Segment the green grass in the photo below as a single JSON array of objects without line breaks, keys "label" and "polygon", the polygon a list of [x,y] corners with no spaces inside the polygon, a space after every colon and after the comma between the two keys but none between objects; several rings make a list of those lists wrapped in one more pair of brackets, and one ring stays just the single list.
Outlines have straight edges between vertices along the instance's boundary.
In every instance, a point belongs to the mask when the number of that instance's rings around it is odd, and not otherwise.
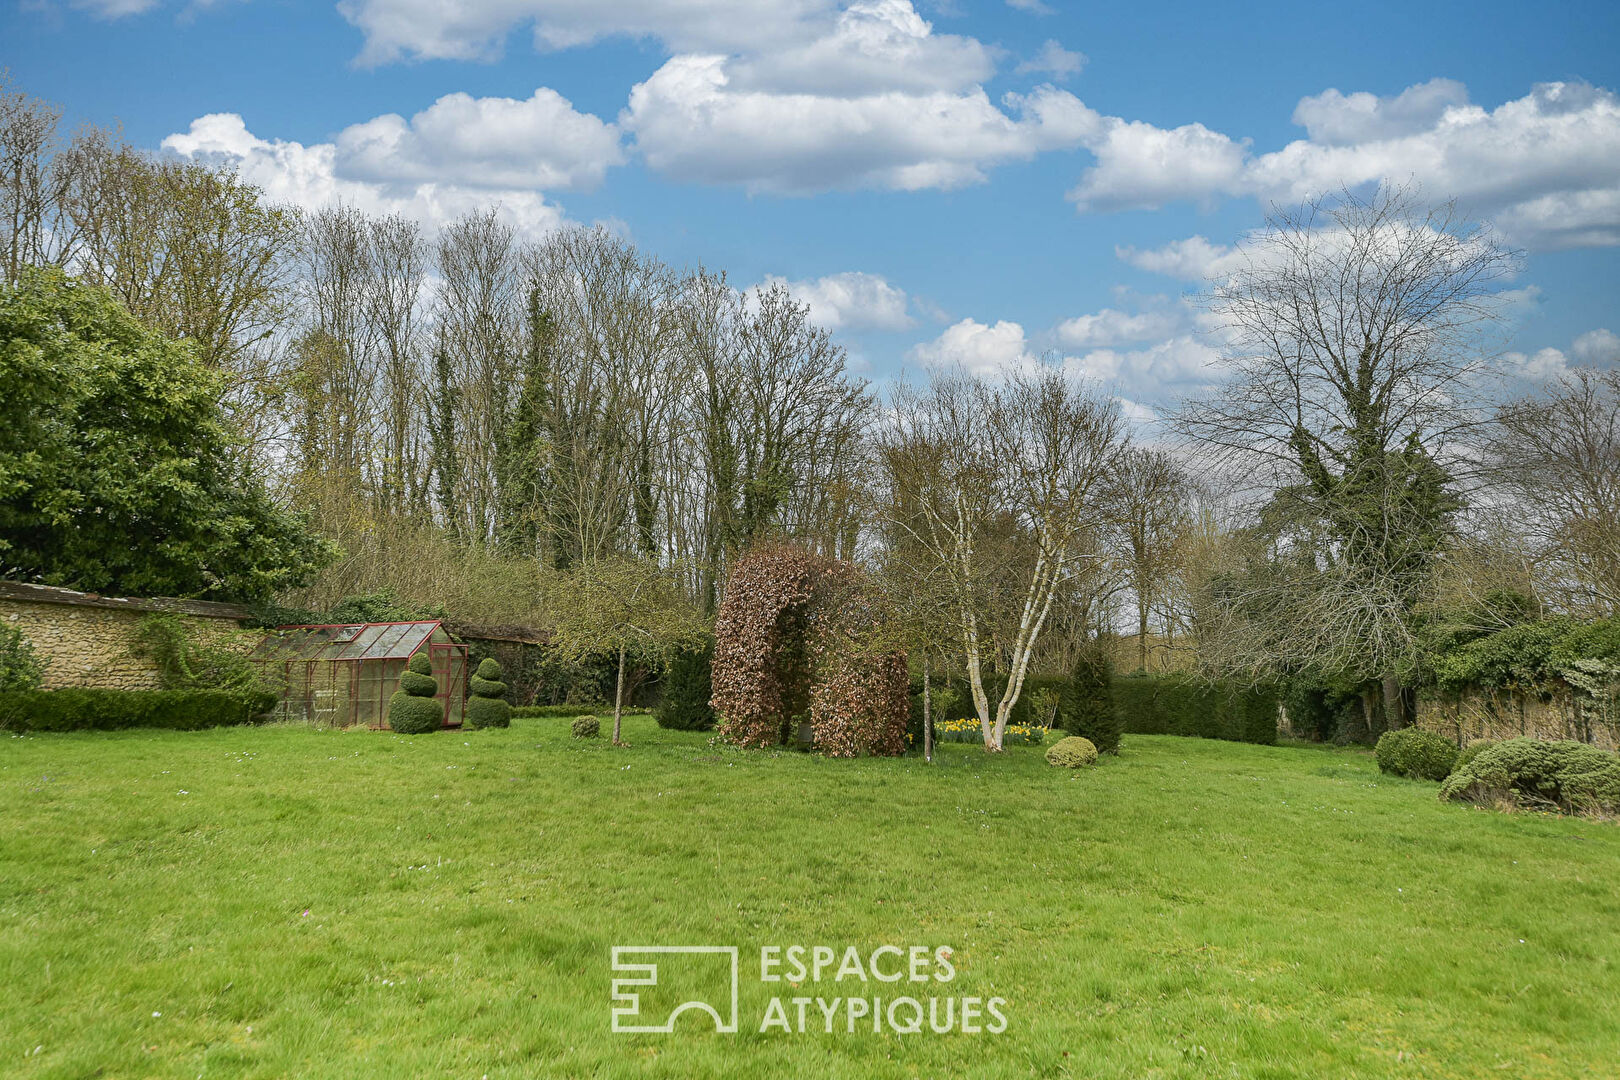
[{"label": "green grass", "polygon": [[[31,1077],[783,1076],[1228,1077],[1614,1077],[1620,1064],[1620,826],[1440,805],[1434,785],[1379,777],[1367,753],[1128,735],[1123,756],[1075,775],[1046,767],[1037,747],[992,758],[968,746],[943,746],[941,764],[733,752],[636,717],[625,722],[631,750],[568,738],[566,720],[518,720],[511,729],[414,737],[277,727],[184,733],[147,731],[5,737],[0,761],[0,1076]],[[954,946],[956,981],[924,992],[1007,998],[1005,1034],[833,1035],[756,1032],[769,993],[850,994],[849,982],[793,990],[756,981],[759,946],[787,944]],[[609,1031],[610,947],[659,943],[742,946],[742,1033],[723,1036],[684,1021],[675,1035],[615,1035]]]}]

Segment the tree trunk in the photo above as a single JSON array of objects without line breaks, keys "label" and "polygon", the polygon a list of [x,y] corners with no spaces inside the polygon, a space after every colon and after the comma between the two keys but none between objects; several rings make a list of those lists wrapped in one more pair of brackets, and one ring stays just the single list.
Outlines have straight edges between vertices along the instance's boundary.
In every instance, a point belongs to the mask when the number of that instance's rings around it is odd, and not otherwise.
[{"label": "tree trunk", "polygon": [[1145,672],[1147,668],[1148,654],[1148,648],[1146,636],[1148,630],[1149,616],[1148,606],[1144,599],[1138,598],[1138,617],[1139,669]]},{"label": "tree trunk", "polygon": [[1405,700],[1398,677],[1390,673],[1382,678],[1382,692],[1386,727],[1390,730],[1396,730],[1408,726],[1410,718],[1405,715]]},{"label": "tree trunk", "polygon": [[617,686],[614,707],[614,720],[612,741],[614,745],[622,745],[621,738],[622,704],[624,685],[625,661],[626,647],[621,643],[618,653]]},{"label": "tree trunk", "polygon": [[933,720],[931,708],[930,669],[929,657],[925,651],[923,659],[923,704],[924,710],[923,739],[923,746],[925,757],[925,762],[931,763],[933,755]]}]

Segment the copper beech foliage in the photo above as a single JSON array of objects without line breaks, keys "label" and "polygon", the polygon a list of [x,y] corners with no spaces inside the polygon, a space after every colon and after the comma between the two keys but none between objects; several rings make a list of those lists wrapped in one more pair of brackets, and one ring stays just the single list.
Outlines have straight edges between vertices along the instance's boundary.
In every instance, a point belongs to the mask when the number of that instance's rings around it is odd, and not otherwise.
[{"label": "copper beech foliage", "polygon": [[719,736],[745,747],[774,746],[790,740],[799,721],[809,719],[814,749],[832,756],[902,755],[909,708],[906,654],[888,649],[882,639],[883,616],[876,593],[856,566],[793,546],[775,545],[748,552],[735,565],[716,621],[712,703],[720,715]]}]

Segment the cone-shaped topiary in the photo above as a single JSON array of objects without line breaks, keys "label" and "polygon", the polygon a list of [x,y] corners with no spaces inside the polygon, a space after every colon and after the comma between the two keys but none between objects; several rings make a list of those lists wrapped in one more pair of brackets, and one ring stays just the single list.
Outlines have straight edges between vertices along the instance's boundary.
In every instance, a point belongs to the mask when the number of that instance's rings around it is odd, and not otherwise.
[{"label": "cone-shaped topiary", "polygon": [[711,704],[712,690],[711,670],[714,648],[711,638],[701,649],[680,650],[671,657],[668,665],[663,696],[656,715],[658,725],[667,729],[700,731],[712,729],[716,722],[716,714]]},{"label": "cone-shaped topiary", "polygon": [[1092,765],[1096,763],[1098,756],[1097,747],[1088,739],[1076,736],[1070,736],[1060,740],[1047,750],[1045,756],[1049,764],[1060,767],[1073,768]]},{"label": "cone-shaped topiary", "polygon": [[485,658],[479,665],[470,681],[471,696],[467,699],[466,712],[468,725],[473,728],[504,728],[510,726],[511,706],[503,699],[508,686],[501,680],[502,670],[498,662],[491,658]]},{"label": "cone-shaped topiary", "polygon": [[1114,700],[1112,665],[1105,651],[1095,643],[1082,651],[1073,670],[1063,705],[1061,726],[1071,735],[1086,738],[1101,752],[1118,753],[1123,725]]},{"label": "cone-shaped topiary", "polygon": [[443,727],[444,707],[436,698],[438,689],[437,680],[433,677],[430,659],[426,653],[420,652],[411,658],[406,671],[401,675],[400,688],[390,699],[387,717],[389,728],[397,733],[410,734],[428,733]]}]

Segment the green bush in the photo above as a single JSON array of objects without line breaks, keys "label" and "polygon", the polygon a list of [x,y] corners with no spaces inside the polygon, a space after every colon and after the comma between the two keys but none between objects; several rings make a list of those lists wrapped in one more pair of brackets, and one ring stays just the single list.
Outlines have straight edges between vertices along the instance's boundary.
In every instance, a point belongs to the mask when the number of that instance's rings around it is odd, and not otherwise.
[{"label": "green bush", "polygon": [[406,695],[428,698],[434,697],[437,693],[437,680],[430,674],[423,674],[407,669],[400,677],[400,688]]},{"label": "green bush", "polygon": [[19,628],[4,625],[0,625],[0,691],[26,691],[38,689],[43,677],[43,667],[29,641]]},{"label": "green bush", "polygon": [[264,692],[243,693],[217,690],[161,691],[134,691],[95,689],[65,689],[52,691],[12,691],[0,693],[0,727],[15,731],[113,730],[144,727],[190,730],[254,723],[275,705],[275,696]]},{"label": "green bush", "polygon": [[1072,768],[1094,765],[1098,758],[1098,748],[1088,739],[1076,735],[1062,738],[1046,751],[1045,757],[1049,764],[1059,767]]},{"label": "green bush", "polygon": [[1452,741],[1436,733],[1416,728],[1405,728],[1384,733],[1375,746],[1375,757],[1381,772],[1416,779],[1439,781],[1445,779],[1452,771],[1459,752]]},{"label": "green bush", "polygon": [[476,729],[509,727],[512,713],[511,705],[503,699],[508,686],[500,679],[503,673],[500,664],[492,658],[485,658],[479,665],[475,674],[470,681],[471,694],[466,703],[466,715],[468,726]]},{"label": "green bush", "polygon": [[598,738],[600,727],[598,719],[592,715],[578,716],[572,723],[571,731],[574,738]]},{"label": "green bush", "polygon": [[1481,738],[1470,739],[1459,752],[1452,769],[1455,772],[1472,762],[1483,751],[1497,744],[1497,740]]},{"label": "green bush", "polygon": [[387,714],[387,722],[390,729],[400,734],[420,734],[440,730],[444,721],[444,706],[437,698],[437,681],[432,675],[431,661],[426,651],[421,651],[412,656],[400,681],[401,689],[391,697]]},{"label": "green bush", "polygon": [[395,693],[390,700],[387,717],[389,728],[398,734],[415,734],[430,733],[441,729],[444,721],[444,707],[436,698],[411,695],[403,690]]},{"label": "green bush", "polygon": [[1361,701],[1357,692],[1297,679],[1290,682],[1282,699],[1290,727],[1296,735],[1322,742],[1334,742],[1357,726],[1361,712]]},{"label": "green bush", "polygon": [[1093,647],[1084,651],[1077,662],[1065,690],[1062,712],[1062,728],[1070,734],[1086,738],[1102,753],[1118,753],[1123,727],[1113,691],[1115,683],[1111,662],[1103,649]]},{"label": "green bush", "polygon": [[1505,803],[1526,808],[1612,815],[1620,814],[1620,756],[1579,742],[1512,738],[1487,747],[1443,782],[1439,797],[1490,805]]},{"label": "green bush", "polygon": [[[584,710],[601,707],[600,703],[590,705],[578,704],[513,706],[512,713],[513,718],[570,719],[583,715]],[[646,708],[625,708],[622,715],[647,715],[651,711]]]},{"label": "green bush", "polygon": [[716,722],[716,715],[711,704],[713,643],[712,638],[700,649],[678,651],[669,659],[662,699],[656,712],[656,721],[660,727],[676,730],[704,731],[712,729]]}]

